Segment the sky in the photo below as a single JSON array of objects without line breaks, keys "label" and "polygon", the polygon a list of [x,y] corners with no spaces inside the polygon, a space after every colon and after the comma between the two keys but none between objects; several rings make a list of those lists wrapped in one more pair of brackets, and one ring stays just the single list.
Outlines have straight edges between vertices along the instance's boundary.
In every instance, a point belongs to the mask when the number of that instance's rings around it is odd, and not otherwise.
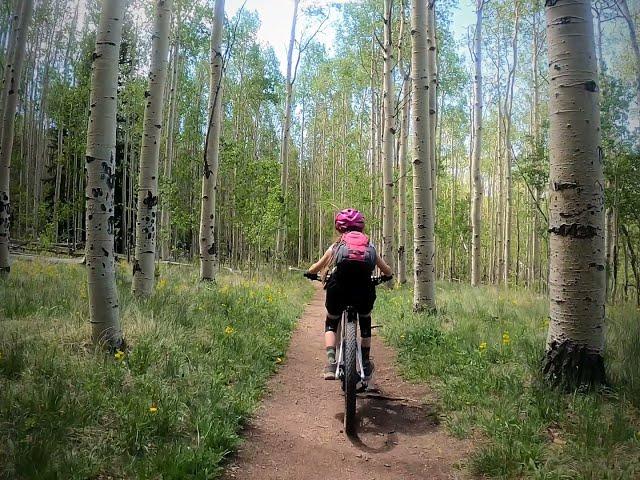
[{"label": "sky", "polygon": [[[286,69],[286,59],[293,12],[293,0],[246,0],[245,9],[258,12],[262,23],[257,36],[262,43],[272,45],[280,61],[280,66],[283,73]],[[458,40],[466,37],[467,27],[475,22],[475,12],[469,0],[460,0],[460,6],[453,12],[452,23],[453,31]],[[331,21],[337,19],[337,14],[334,8],[330,18],[316,38],[330,47],[333,43],[335,32],[331,25]],[[328,4],[357,2],[359,0],[301,0],[301,7],[312,5],[317,6],[327,6]],[[228,18],[232,17],[245,2],[245,0],[226,0],[225,10]],[[305,27],[303,18],[299,25],[297,38]]]}]

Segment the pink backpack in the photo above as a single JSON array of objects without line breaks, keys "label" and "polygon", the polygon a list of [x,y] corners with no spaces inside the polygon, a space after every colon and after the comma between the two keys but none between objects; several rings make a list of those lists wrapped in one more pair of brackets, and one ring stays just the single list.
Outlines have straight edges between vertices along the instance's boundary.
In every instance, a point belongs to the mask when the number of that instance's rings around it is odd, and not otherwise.
[{"label": "pink backpack", "polygon": [[339,242],[335,245],[334,250],[335,265],[339,268],[341,264],[350,263],[361,264],[366,267],[371,271],[375,269],[377,253],[375,249],[366,235],[361,232],[355,231],[351,231],[342,235]]}]

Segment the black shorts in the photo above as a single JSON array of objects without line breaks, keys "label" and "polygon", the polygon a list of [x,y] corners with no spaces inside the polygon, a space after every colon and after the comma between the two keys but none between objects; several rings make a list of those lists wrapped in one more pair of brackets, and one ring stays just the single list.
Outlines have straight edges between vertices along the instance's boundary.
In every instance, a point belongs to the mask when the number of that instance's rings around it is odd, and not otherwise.
[{"label": "black shorts", "polygon": [[339,282],[332,282],[330,279],[326,286],[326,298],[325,305],[328,313],[333,316],[340,316],[347,306],[353,306],[360,315],[368,315],[372,311],[376,297],[375,287],[370,281],[355,285],[343,285]]}]

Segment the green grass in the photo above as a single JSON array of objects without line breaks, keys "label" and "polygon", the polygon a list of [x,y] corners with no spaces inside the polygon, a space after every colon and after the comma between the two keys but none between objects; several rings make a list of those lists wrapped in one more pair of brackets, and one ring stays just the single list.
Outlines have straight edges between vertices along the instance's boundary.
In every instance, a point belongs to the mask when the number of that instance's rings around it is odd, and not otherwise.
[{"label": "green grass", "polygon": [[119,266],[118,273],[122,322],[129,349],[122,360],[94,349],[91,343],[84,267],[30,262],[17,262],[9,279],[0,283],[0,478],[76,479],[116,477],[123,478],[205,479],[218,477],[225,457],[239,444],[238,432],[256,407],[269,376],[284,356],[294,324],[311,292],[311,287],[285,276],[248,281],[226,275],[217,285],[199,283],[195,269],[163,266],[156,293],[148,301],[131,298],[129,266]]},{"label": "green grass", "polygon": [[[398,349],[401,372],[408,378],[429,383],[437,393],[447,427],[455,436],[475,439],[475,449],[468,466],[471,473],[497,478],[572,479],[640,479],[640,313],[629,306],[608,309],[607,356],[608,373],[612,384],[611,390],[588,393],[564,394],[545,388],[540,373],[548,322],[548,302],[524,290],[474,289],[464,285],[439,284],[437,289],[438,311],[436,315],[416,314],[412,312],[411,292],[406,288],[382,292],[376,306],[376,320],[384,325],[383,334],[388,342]],[[507,332],[508,342],[502,341]]]}]

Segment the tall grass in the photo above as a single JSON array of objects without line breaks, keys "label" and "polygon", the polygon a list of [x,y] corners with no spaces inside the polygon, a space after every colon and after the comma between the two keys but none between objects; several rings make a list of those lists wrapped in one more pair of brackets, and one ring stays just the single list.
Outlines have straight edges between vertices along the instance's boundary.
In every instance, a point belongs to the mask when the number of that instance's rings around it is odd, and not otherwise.
[{"label": "tall grass", "polygon": [[450,432],[458,436],[477,439],[475,452],[469,463],[471,472],[499,478],[576,479],[640,479],[640,313],[630,307],[611,308],[608,313],[607,362],[612,388],[597,392],[566,395],[549,389],[543,384],[540,371],[548,323],[548,302],[526,291],[489,288],[473,289],[464,285],[439,284],[437,290],[439,310],[436,315],[413,314],[410,293],[406,288],[382,293],[376,308],[379,322],[384,324],[383,333],[387,341],[398,349],[400,366],[404,375],[417,381],[428,381],[439,394],[440,406]]},{"label": "tall grass", "polygon": [[119,265],[118,276],[122,322],[129,349],[114,356],[95,350],[90,343],[85,271],[81,266],[17,262],[9,279],[0,283],[0,438],[0,478],[127,478],[202,479],[215,478],[221,472],[221,461],[238,445],[238,431],[255,408],[268,378],[282,360],[295,322],[311,289],[285,276],[248,281],[229,276],[223,277],[217,285],[198,283],[195,269],[163,266],[155,295],[146,301],[131,298],[129,266]]}]

